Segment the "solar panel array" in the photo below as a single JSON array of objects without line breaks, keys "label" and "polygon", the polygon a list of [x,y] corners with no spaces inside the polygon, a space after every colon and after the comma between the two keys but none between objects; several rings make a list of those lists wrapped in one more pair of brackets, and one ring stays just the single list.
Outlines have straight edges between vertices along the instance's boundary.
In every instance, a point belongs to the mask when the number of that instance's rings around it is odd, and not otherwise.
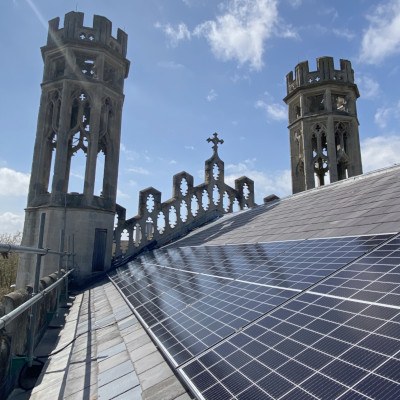
[{"label": "solar panel array", "polygon": [[135,312],[198,397],[206,399],[312,399],[400,398],[400,325],[400,240],[389,235],[318,239],[257,244],[192,247],[158,250],[141,257],[114,272],[110,277],[135,308]]}]

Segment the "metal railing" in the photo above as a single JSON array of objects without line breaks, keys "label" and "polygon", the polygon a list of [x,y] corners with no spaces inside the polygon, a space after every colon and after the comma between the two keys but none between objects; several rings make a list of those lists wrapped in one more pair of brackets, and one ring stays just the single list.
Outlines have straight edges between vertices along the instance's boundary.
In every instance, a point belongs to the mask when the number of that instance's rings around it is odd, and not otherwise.
[{"label": "metal railing", "polygon": [[59,285],[75,270],[71,269],[55,282],[31,298],[9,313],[4,316],[0,318],[0,329],[4,329],[8,325],[16,318],[39,301],[39,300],[43,298],[53,290],[59,286]]},{"label": "metal railing", "polygon": [[18,253],[27,253],[43,255],[51,254],[60,255],[68,255],[68,253],[64,252],[55,251],[50,249],[44,248],[39,248],[23,246],[7,244],[4,244],[0,243],[0,253],[11,253],[9,252]]},{"label": "metal railing", "polygon": [[[69,269],[69,257],[74,255],[74,241],[72,237],[72,252],[61,251],[64,247],[64,230],[60,234],[60,246],[59,251],[54,251],[43,247],[44,230],[46,213],[41,213],[38,243],[36,247],[31,247],[6,244],[0,244],[0,253],[7,254],[11,252],[36,254],[36,261],[32,297],[9,313],[0,318],[0,330],[5,328],[8,325],[16,318],[26,311],[30,309],[29,317],[28,348],[27,362],[30,367],[34,359],[35,333],[36,335],[34,322],[38,314],[38,301],[57,288],[61,284],[65,281],[65,286],[66,298],[68,298],[68,282],[69,276],[73,273],[74,269]],[[58,279],[48,287],[40,291],[40,280],[41,258],[48,254],[59,255]],[[66,272],[62,276],[62,265],[64,257],[67,257],[66,263]],[[57,298],[56,310],[59,308],[59,295]],[[70,241],[68,241],[68,251],[70,246]]]}]

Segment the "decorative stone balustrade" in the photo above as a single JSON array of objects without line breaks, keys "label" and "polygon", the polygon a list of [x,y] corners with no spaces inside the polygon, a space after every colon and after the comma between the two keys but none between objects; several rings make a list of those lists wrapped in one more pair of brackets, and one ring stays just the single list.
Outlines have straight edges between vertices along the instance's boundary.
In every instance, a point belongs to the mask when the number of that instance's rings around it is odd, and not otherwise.
[{"label": "decorative stone balustrade", "polygon": [[213,143],[213,156],[205,162],[205,182],[195,187],[193,176],[186,172],[177,173],[173,178],[173,198],[161,203],[161,192],[151,187],[139,192],[139,198],[138,215],[129,219],[125,218],[126,210],[122,207],[117,207],[118,223],[114,232],[115,248],[114,265],[133,257],[145,249],[152,249],[166,244],[183,236],[192,230],[225,214],[238,210],[242,210],[254,206],[254,181],[244,176],[235,180],[235,189],[224,183],[224,162],[218,157],[218,145],[224,142],[218,138],[217,132],[206,141]]}]

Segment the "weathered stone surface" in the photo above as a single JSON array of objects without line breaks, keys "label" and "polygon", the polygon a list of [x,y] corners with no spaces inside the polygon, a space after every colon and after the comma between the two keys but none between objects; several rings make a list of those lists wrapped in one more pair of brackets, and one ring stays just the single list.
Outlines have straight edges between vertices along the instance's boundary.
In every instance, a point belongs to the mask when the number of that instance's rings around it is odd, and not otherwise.
[{"label": "weathered stone surface", "polygon": [[143,400],[172,400],[176,399],[185,394],[187,394],[185,390],[178,380],[174,377],[166,379],[151,387],[144,391],[142,396]]},{"label": "weathered stone surface", "polygon": [[354,82],[354,74],[350,61],[340,59],[340,69],[335,69],[333,57],[319,57],[317,61],[317,71],[310,71],[307,61],[301,63],[296,66],[295,73],[291,72],[287,75],[287,95],[284,100],[288,106],[292,181],[294,193],[324,185],[327,181],[334,182],[362,174],[362,168],[356,104],[359,93],[357,86]]},{"label": "weathered stone surface", "polygon": [[165,362],[164,364],[160,364],[139,374],[139,378],[142,389],[144,391],[152,387],[157,385],[161,382],[168,378],[173,376],[173,372]]},{"label": "weathered stone surface", "polygon": [[[94,274],[105,271],[110,267],[112,247],[117,185],[124,80],[128,75],[130,62],[126,59],[127,35],[120,29],[116,38],[112,37],[112,23],[104,17],[94,16],[92,28],[83,25],[83,12],[71,12],[65,15],[63,28],[59,26],[59,17],[49,21],[48,42],[41,50],[45,62],[36,136],[22,243],[25,246],[37,246],[41,213],[47,214],[44,236],[45,247],[55,250],[59,250],[60,232],[65,229],[64,249],[66,251],[68,239],[74,237],[74,263],[76,281],[82,283]],[[72,193],[68,187],[73,157],[78,152],[84,153],[87,159],[83,186],[80,193]],[[16,284],[19,289],[33,282],[34,255],[23,254],[20,258],[20,263]],[[42,259],[41,276],[45,276],[58,270],[59,256],[49,254]],[[96,168],[99,179],[97,161],[99,152],[104,153],[104,161],[101,194],[95,193]]]}]

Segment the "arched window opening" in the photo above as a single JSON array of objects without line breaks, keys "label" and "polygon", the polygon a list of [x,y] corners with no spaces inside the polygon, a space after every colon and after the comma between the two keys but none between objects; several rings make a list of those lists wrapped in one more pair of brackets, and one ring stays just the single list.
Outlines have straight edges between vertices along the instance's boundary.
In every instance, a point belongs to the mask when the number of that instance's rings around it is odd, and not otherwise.
[{"label": "arched window opening", "polygon": [[157,218],[157,229],[160,234],[162,234],[165,230],[166,224],[165,220],[165,216],[163,212],[159,212]]},{"label": "arched window opening", "polygon": [[202,209],[206,211],[209,207],[210,201],[209,196],[207,190],[204,189],[202,193]]},{"label": "arched window opening", "polygon": [[149,194],[147,197],[146,202],[146,208],[149,213],[150,213],[154,210],[155,204],[154,198],[153,194]]},{"label": "arched window opening", "polygon": [[184,178],[183,178],[180,183],[180,191],[182,196],[186,196],[188,192],[188,184],[186,179]]},{"label": "arched window opening", "polygon": [[[84,141],[78,132],[72,139],[70,148],[69,161],[69,179],[66,179],[66,184],[65,190],[69,192],[78,193],[83,193],[86,165],[86,160],[87,160],[84,148]],[[74,147],[74,143],[76,144]]]},{"label": "arched window opening", "polygon": [[57,141],[57,135],[54,131],[48,138],[48,145],[49,151],[48,158],[48,165],[49,165],[45,172],[48,174],[45,178],[45,191],[48,192],[49,190],[49,186],[50,176],[53,180],[55,164],[56,153]]},{"label": "arched window opening", "polygon": [[188,207],[186,201],[182,200],[182,201],[180,205],[180,218],[182,222],[186,222],[187,221],[188,213]]},{"label": "arched window opening", "polygon": [[120,241],[120,249],[122,253],[123,254],[125,254],[127,252],[128,248],[129,234],[127,229],[124,229],[121,234]]},{"label": "arched window opening", "polygon": [[248,186],[247,183],[244,183],[242,190],[243,197],[247,200],[248,200],[250,195],[250,191]]},{"label": "arched window opening", "polygon": [[220,193],[219,189],[217,185],[214,185],[213,190],[213,203],[216,205],[218,205],[220,201]]},{"label": "arched window opening", "polygon": [[177,222],[177,215],[176,210],[174,206],[171,206],[169,210],[169,224],[171,228],[174,228],[176,226]]},{"label": "arched window opening", "polygon": [[314,165],[315,186],[317,187],[322,186],[328,183],[329,183],[328,171],[329,169],[327,160],[321,157],[320,157],[315,160]]},{"label": "arched window opening", "polygon": [[145,224],[145,233],[147,240],[151,240],[153,238],[154,234],[154,223],[152,219],[153,218],[148,217]]},{"label": "arched window opening", "polygon": [[312,136],[311,140],[312,148],[312,152],[313,158],[317,156],[317,139],[315,134],[313,135]]},{"label": "arched window opening", "polygon": [[223,195],[223,208],[225,212],[229,212],[231,206],[231,202],[228,193],[225,191]]},{"label": "arched window opening", "polygon": [[214,180],[218,180],[220,175],[220,169],[218,165],[216,164],[214,164],[213,167],[213,176]]},{"label": "arched window opening", "polygon": [[94,194],[97,196],[102,196],[103,194],[103,179],[104,175],[105,159],[105,155],[102,150],[98,153],[96,166],[95,183]]},{"label": "arched window opening", "polygon": [[240,206],[239,202],[237,198],[235,198],[232,205],[232,211],[235,212],[240,211]]},{"label": "arched window opening", "polygon": [[133,238],[134,246],[137,247],[140,245],[142,238],[142,233],[141,226],[137,223],[134,228],[133,233]]},{"label": "arched window opening", "polygon": [[321,151],[324,156],[326,156],[328,155],[327,144],[327,138],[325,133],[324,131],[321,135]]},{"label": "arched window opening", "polygon": [[193,194],[191,201],[191,212],[193,216],[196,216],[198,214],[199,208],[199,202],[196,196],[194,195]]}]

